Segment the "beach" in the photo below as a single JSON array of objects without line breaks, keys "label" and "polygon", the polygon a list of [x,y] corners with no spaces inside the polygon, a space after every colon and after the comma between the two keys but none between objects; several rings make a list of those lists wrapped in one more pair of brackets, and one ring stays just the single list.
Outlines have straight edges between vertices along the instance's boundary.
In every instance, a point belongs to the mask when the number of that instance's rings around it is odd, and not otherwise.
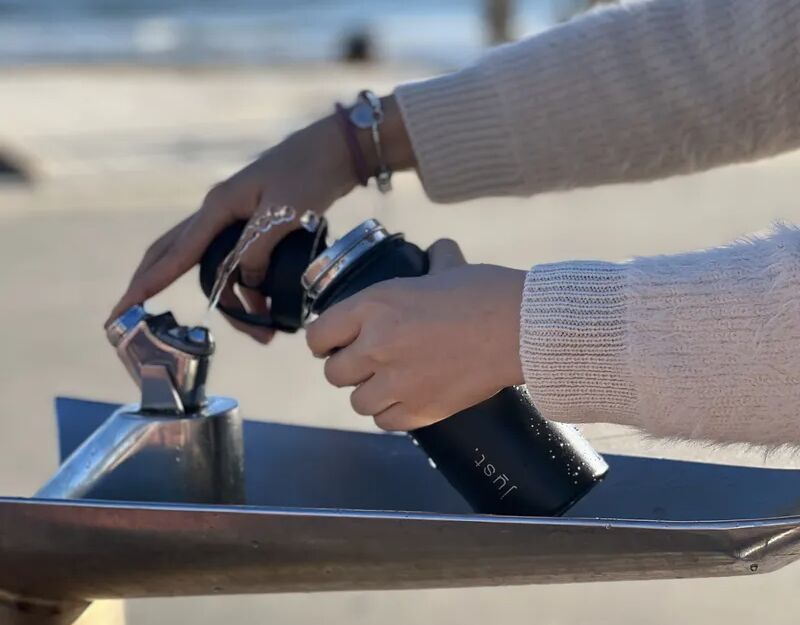
[{"label": "beach", "polygon": [[[315,62],[340,58],[343,41],[354,34],[369,36],[374,54],[384,62],[433,62],[449,65],[461,65],[482,54],[486,39],[483,29],[484,0],[403,0],[374,0],[366,3],[359,0],[235,0],[198,2],[191,0],[118,0],[114,3],[91,0],[0,0],[0,66],[58,63],[103,64],[110,62],[167,66],[202,67],[212,65],[263,65],[290,62]],[[535,33],[588,3],[584,0],[515,0],[513,33],[517,37]]]},{"label": "beach", "polygon": [[[5,348],[0,386],[0,495],[29,497],[58,466],[52,402],[57,394],[120,402],[135,400],[137,391],[106,341],[101,325],[149,242],[196,207],[207,189],[286,134],[330,110],[332,101],[349,99],[364,86],[386,93],[396,83],[427,76],[437,67],[408,63],[351,67],[322,63],[268,67],[81,65],[0,68],[0,147],[26,161],[34,178],[33,185],[0,184],[0,318]],[[634,256],[677,252],[717,245],[769,227],[776,219],[800,223],[800,205],[796,198],[800,153],[659,182],[547,194],[529,199],[480,200],[458,205],[433,205],[412,173],[396,176],[396,191],[384,200],[373,190],[359,190],[335,206],[330,214],[333,232],[341,234],[366,217],[376,217],[422,246],[446,235],[460,242],[469,260],[521,267],[576,257],[621,260]],[[448,625],[479,622],[614,625],[692,623],[723,624],[762,622],[778,625],[797,622],[799,569],[795,566],[773,574],[746,578],[431,591],[361,592],[129,601],[126,606],[129,624],[168,624],[180,619],[194,624],[263,622],[317,624],[323,616],[329,624],[434,622]],[[247,418],[373,431],[371,422],[352,413],[346,392],[325,384],[320,363],[307,353],[302,335],[282,336],[266,349],[237,334],[217,316],[213,325],[219,349],[210,378],[210,391],[237,397]],[[800,467],[800,460],[791,452],[653,441],[625,428],[601,425],[583,428],[598,450],[765,466]],[[184,324],[201,321],[204,305],[194,271],[149,304],[153,310],[171,309]]]}]

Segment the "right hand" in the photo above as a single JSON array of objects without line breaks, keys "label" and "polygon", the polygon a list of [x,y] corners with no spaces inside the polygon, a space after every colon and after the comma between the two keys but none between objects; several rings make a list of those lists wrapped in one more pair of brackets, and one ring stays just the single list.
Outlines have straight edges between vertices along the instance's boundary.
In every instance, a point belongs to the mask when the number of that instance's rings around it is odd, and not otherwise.
[{"label": "right hand", "polygon": [[[127,289],[112,311],[107,324],[133,305],[141,303],[165,289],[197,263],[210,243],[226,227],[237,220],[248,220],[259,207],[288,205],[294,208],[298,216],[309,210],[321,214],[338,199],[351,191],[356,183],[347,146],[336,118],[329,116],[294,134],[265,152],[255,161],[209,191],[199,209],[161,236],[149,247],[134,274]],[[296,220],[277,227],[262,236],[251,245],[239,264],[243,284],[256,286],[262,282],[272,250],[285,235],[300,226]],[[260,315],[267,312],[267,302],[257,289],[241,288],[236,294],[233,284],[229,283],[222,294],[220,304]],[[262,343],[268,343],[274,334],[273,330],[249,325],[227,317],[232,325]]]}]

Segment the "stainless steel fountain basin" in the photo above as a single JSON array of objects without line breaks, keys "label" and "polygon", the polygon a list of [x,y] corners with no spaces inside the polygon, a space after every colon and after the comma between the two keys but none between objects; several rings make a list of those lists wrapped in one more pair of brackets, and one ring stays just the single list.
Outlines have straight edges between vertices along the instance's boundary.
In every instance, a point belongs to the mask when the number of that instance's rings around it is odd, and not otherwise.
[{"label": "stainless steel fountain basin", "polygon": [[[620,456],[606,456],[611,468],[608,478],[564,518],[493,517],[470,514],[461,499],[405,437],[245,421],[244,430],[247,489],[245,506],[125,502],[124,483],[87,493],[93,500],[0,499],[0,588],[7,597],[31,597],[71,601],[103,598],[397,588],[422,588],[652,579],[757,574],[781,568],[799,555],[796,539],[800,531],[800,471],[758,469]],[[58,400],[61,455],[66,456],[106,419],[116,406],[77,400]]]}]

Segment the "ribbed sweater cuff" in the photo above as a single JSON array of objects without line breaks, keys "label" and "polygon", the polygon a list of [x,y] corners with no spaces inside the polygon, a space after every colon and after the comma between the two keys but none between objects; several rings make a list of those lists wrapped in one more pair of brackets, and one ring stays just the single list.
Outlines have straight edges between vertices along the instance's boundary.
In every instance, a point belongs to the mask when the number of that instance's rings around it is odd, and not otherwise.
[{"label": "ribbed sweater cuff", "polygon": [[514,149],[515,143],[508,130],[515,126],[506,119],[500,95],[484,65],[477,65],[455,73],[428,80],[399,86],[394,92],[418,162],[418,171],[427,194],[435,202],[456,202],[478,197],[508,195],[519,191],[523,184],[522,164]]},{"label": "ribbed sweater cuff", "polygon": [[536,266],[527,275],[521,312],[520,356],[527,386],[534,402],[545,417],[556,421],[636,423],[636,399],[627,351],[626,292],[626,265],[598,262],[569,262]]}]

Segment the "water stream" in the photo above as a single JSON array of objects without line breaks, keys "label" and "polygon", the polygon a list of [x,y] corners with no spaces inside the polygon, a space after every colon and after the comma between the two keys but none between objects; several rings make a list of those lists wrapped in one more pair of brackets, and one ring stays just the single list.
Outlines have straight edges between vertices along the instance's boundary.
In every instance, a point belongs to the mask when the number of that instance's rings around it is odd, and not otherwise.
[{"label": "water stream", "polygon": [[312,211],[305,211],[298,219],[297,212],[292,206],[266,206],[256,211],[246,225],[237,243],[221,264],[209,298],[209,303],[201,325],[208,328],[211,315],[218,305],[221,295],[244,255],[253,243],[261,236],[276,226],[297,220],[302,227],[312,232],[318,231],[320,217]]}]

